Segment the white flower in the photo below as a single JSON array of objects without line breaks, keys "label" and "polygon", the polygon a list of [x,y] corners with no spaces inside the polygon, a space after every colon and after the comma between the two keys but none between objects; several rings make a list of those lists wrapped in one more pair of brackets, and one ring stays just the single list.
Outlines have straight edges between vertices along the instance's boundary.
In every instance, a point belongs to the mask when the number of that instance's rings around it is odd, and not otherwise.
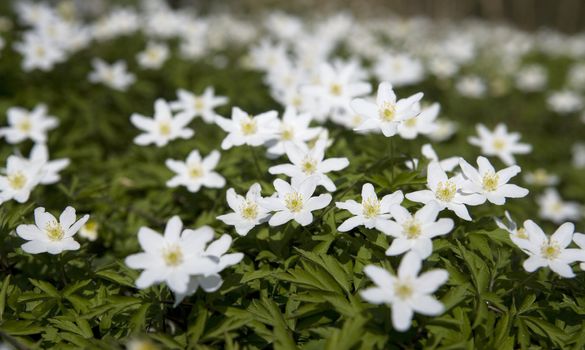
[{"label": "white flower", "polygon": [[399,331],[409,330],[414,312],[430,316],[440,315],[444,310],[444,306],[431,295],[448,280],[448,271],[441,269],[430,270],[418,276],[423,261],[415,252],[409,252],[402,258],[396,277],[384,269],[373,265],[368,265],[364,268],[364,272],[377,286],[368,288],[360,292],[363,299],[374,304],[385,304],[392,307],[392,322],[395,329]]},{"label": "white flower", "polygon": [[498,124],[493,132],[489,130],[482,124],[478,124],[476,127],[479,137],[469,137],[468,140],[470,144],[481,147],[482,154],[486,156],[498,156],[506,165],[510,166],[516,164],[514,154],[525,154],[530,153],[532,149],[531,145],[518,142],[521,136],[520,134],[516,132],[508,133],[507,128],[505,124]]},{"label": "white flower", "polygon": [[41,177],[41,164],[31,164],[30,160],[12,155],[7,158],[7,165],[5,171],[5,175],[0,175],[0,204],[11,199],[13,199],[20,203],[25,203],[29,199],[31,191],[39,184]]},{"label": "white flower", "polygon": [[461,191],[465,181],[461,174],[448,178],[445,172],[438,163],[433,161],[427,166],[427,190],[422,190],[406,194],[406,198],[412,201],[426,204],[432,201],[437,201],[440,206],[440,210],[447,208],[455,213],[459,217],[465,220],[471,221],[466,205],[478,205],[486,201],[481,195],[475,194],[466,194]]},{"label": "white flower", "polygon": [[537,198],[537,202],[539,206],[539,215],[542,219],[546,219],[558,224],[567,220],[576,221],[581,217],[581,206],[576,202],[563,201],[556,189],[552,188],[548,188],[543,192],[545,193]]},{"label": "white flower", "polygon": [[430,144],[426,144],[421,147],[421,153],[427,160],[439,162],[440,167],[447,172],[453,171],[459,164],[459,157],[451,157],[440,160],[438,156],[433,148]]},{"label": "white flower", "polygon": [[291,220],[293,220],[303,226],[309,225],[313,220],[312,211],[321,209],[325,207],[330,203],[332,198],[330,194],[322,194],[313,198],[316,187],[319,182],[319,176],[312,176],[301,182],[293,178],[290,184],[285,181],[280,179],[276,179],[273,184],[276,191],[276,196],[260,199],[260,205],[274,213],[269,221],[269,226],[279,226]]},{"label": "white flower", "polygon": [[268,153],[271,155],[283,155],[289,148],[305,146],[307,142],[317,137],[322,129],[320,128],[310,128],[309,125],[313,117],[308,113],[297,114],[297,110],[291,106],[287,106],[281,120],[280,119],[276,128],[275,139],[269,143]]},{"label": "white flower", "polygon": [[159,43],[153,42],[149,42],[145,50],[137,54],[137,60],[140,66],[144,68],[151,69],[157,69],[162,66],[169,56],[169,49],[167,45]]},{"label": "white flower", "polygon": [[262,200],[260,184],[255,183],[249,189],[245,197],[237,194],[233,188],[229,188],[226,195],[228,206],[235,212],[218,216],[217,219],[225,223],[225,224],[235,226],[236,231],[239,235],[244,236],[255,226],[265,221],[269,214],[269,212],[258,203]]},{"label": "white flower", "polygon": [[209,276],[217,272],[217,261],[204,254],[205,245],[213,238],[213,231],[208,225],[195,230],[188,229],[182,230],[183,224],[179,216],[173,216],[168,222],[163,235],[147,227],[141,227],[138,233],[138,238],[140,245],[144,252],[128,256],[125,260],[126,265],[131,268],[144,270],[136,281],[136,286],[141,289],[147,288],[156,283],[165,282],[173,292],[182,294],[187,292],[191,275]]},{"label": "white flower", "polygon": [[350,103],[355,112],[365,117],[363,123],[358,127],[353,130],[357,131],[364,130],[380,129],[385,137],[390,137],[396,134],[398,127],[403,121],[414,117],[420,113],[420,104],[416,103],[424,96],[421,92],[404,99],[397,100],[391,84],[387,82],[381,82],[378,88],[376,102],[375,104],[363,99],[355,99]]},{"label": "white flower", "polygon": [[183,89],[178,89],[177,94],[178,100],[170,103],[171,110],[182,112],[189,116],[194,117],[200,116],[207,123],[213,123],[217,115],[214,110],[216,108],[225,105],[228,101],[228,97],[216,95],[213,87],[207,87],[204,91],[202,95],[195,95]]},{"label": "white flower", "polygon": [[92,62],[93,70],[89,76],[89,81],[93,83],[101,83],[113,89],[121,91],[126,91],[131,84],[135,82],[135,76],[127,71],[126,61],[120,60],[110,65],[101,59],[94,59]]},{"label": "white flower", "polygon": [[402,192],[398,191],[384,196],[379,200],[372,184],[367,183],[362,186],[361,195],[362,199],[361,203],[351,200],[335,203],[336,207],[340,209],[348,210],[353,216],[347,219],[338,227],[338,231],[343,232],[349,231],[358,226],[363,226],[369,229],[374,228],[385,233],[389,232],[390,228],[390,217],[391,219],[390,209],[393,205],[397,205],[401,203],[404,197]]},{"label": "white flower", "polygon": [[226,150],[236,146],[246,145],[253,146],[259,146],[274,138],[277,125],[277,111],[271,111],[254,116],[250,115],[235,106],[232,110],[231,120],[218,116],[215,118],[215,122],[228,134],[223,140],[221,145],[222,149]]},{"label": "white flower", "polygon": [[546,86],[547,82],[547,75],[546,71],[542,66],[538,65],[530,65],[525,67],[524,67],[516,73],[515,82],[516,80],[516,85],[520,90],[528,92],[540,91]]},{"label": "white flower", "polygon": [[428,135],[436,131],[438,127],[435,121],[440,110],[440,106],[438,103],[434,103],[428,107],[422,109],[419,114],[405,120],[397,126],[397,131],[400,136],[405,139],[415,139],[419,134]]},{"label": "white flower", "polygon": [[134,139],[134,143],[142,146],[155,143],[157,147],[165,146],[169,142],[179,138],[186,139],[190,138],[194,135],[194,131],[186,126],[193,120],[189,115],[182,113],[173,116],[168,103],[162,99],[155,100],[155,113],[153,118],[151,118],[135,113],[130,117],[131,122],[138,128],[146,132],[139,135]]},{"label": "white flower", "polygon": [[302,93],[315,98],[322,104],[325,110],[329,110],[339,108],[345,108],[354,97],[361,96],[367,94],[371,91],[371,85],[367,82],[358,80],[358,75],[359,67],[357,62],[353,61],[346,64],[340,64],[336,67],[326,63],[321,64],[319,71],[318,84],[314,85],[307,85],[302,88]]},{"label": "white flower", "polygon": [[494,168],[487,158],[480,156],[477,159],[478,169],[476,169],[468,163],[462,158],[460,158],[460,166],[464,175],[467,180],[462,187],[462,193],[479,194],[482,198],[482,203],[488,201],[497,205],[503,205],[507,198],[521,198],[528,195],[528,190],[513,184],[508,184],[508,180],[520,173],[521,168],[516,165],[505,168],[496,172]]},{"label": "white flower", "polygon": [[560,180],[558,175],[553,174],[549,173],[546,169],[539,168],[535,170],[526,173],[524,177],[524,181],[530,185],[543,186],[554,186],[558,184]]},{"label": "white flower", "polygon": [[35,69],[39,69],[43,71],[48,71],[52,70],[55,64],[64,61],[66,57],[65,52],[50,40],[35,33],[30,32],[25,35],[23,42],[16,43],[14,46],[15,50],[22,54],[24,57],[22,64],[22,69],[26,71],[30,71]]},{"label": "white flower", "polygon": [[470,75],[472,76],[465,76],[459,79],[456,84],[456,90],[463,96],[473,98],[480,98],[486,95],[487,89],[486,85],[483,79],[477,76]]},{"label": "white flower", "polygon": [[563,223],[549,238],[540,227],[531,220],[524,221],[524,227],[529,237],[523,251],[530,256],[523,264],[524,269],[528,272],[532,272],[542,267],[548,267],[553,271],[559,275],[567,279],[576,276],[569,265],[576,261],[585,261],[585,250],[566,247],[572,242],[574,231],[574,225],[571,223]]},{"label": "white flower", "polygon": [[438,142],[444,141],[448,139],[455,134],[458,128],[457,124],[452,121],[444,119],[437,119],[435,122],[436,128],[434,131],[427,135],[431,140]]},{"label": "white flower", "polygon": [[[223,283],[223,281],[219,273],[228,267],[237,264],[243,259],[244,255],[241,253],[236,253],[226,254],[232,243],[232,239],[229,235],[224,234],[217,240],[211,242],[201,254],[212,259],[216,264],[215,270],[208,275],[199,275],[191,276],[186,292],[184,293],[175,292],[175,301],[174,306],[177,306],[186,296],[194,294],[200,286],[205,292],[209,293],[217,291]],[[207,235],[203,240],[208,237]]]},{"label": "white flower", "polygon": [[226,182],[224,178],[216,172],[214,170],[218,163],[220,158],[220,152],[216,150],[212,151],[208,156],[202,159],[198,150],[193,150],[188,156],[185,162],[172,159],[166,159],[166,166],[177,174],[177,175],[167,181],[167,186],[172,188],[180,186],[185,186],[191,192],[198,192],[202,186],[210,188],[220,188],[224,187]]},{"label": "white flower", "polygon": [[43,104],[39,104],[31,112],[19,107],[12,107],[7,110],[8,127],[0,128],[0,137],[5,137],[7,142],[13,144],[20,143],[28,138],[37,143],[44,143],[47,139],[47,132],[57,127],[59,123],[57,118],[47,115],[47,107]]},{"label": "white flower", "polygon": [[324,159],[327,140],[319,140],[311,150],[304,146],[300,148],[293,146],[287,148],[286,153],[292,164],[283,164],[270,167],[268,170],[270,174],[284,174],[300,182],[309,177],[315,176],[319,178],[319,185],[325,187],[327,191],[332,192],[336,190],[336,186],[326,174],[332,171],[338,171],[347,167],[349,164],[348,158],[332,158]]},{"label": "white flower", "polygon": [[573,113],[578,111],[582,109],[584,105],[584,100],[578,92],[569,90],[564,90],[560,91],[554,91],[548,96],[546,101],[549,108],[552,111],[563,115]]},{"label": "white flower", "polygon": [[58,254],[67,250],[76,250],[80,247],[79,243],[74,240],[73,237],[85,222],[89,219],[89,215],[85,215],[76,222],[76,214],[74,208],[68,206],[59,217],[59,221],[51,214],[47,212],[42,207],[36,208],[34,212],[35,224],[22,224],[17,227],[16,231],[17,235],[26,240],[29,241],[21,246],[24,251],[31,254],[37,254],[47,252],[51,254]]},{"label": "white flower", "polygon": [[440,209],[439,203],[431,201],[412,215],[403,207],[399,205],[393,205],[390,209],[393,219],[388,226],[388,230],[383,233],[395,237],[385,254],[389,256],[399,255],[408,251],[415,251],[423,260],[432,254],[432,238],[449,233],[454,228],[454,223],[452,219],[444,218],[437,220]]},{"label": "white flower", "polygon": [[529,245],[530,244],[529,239],[530,238],[527,232],[524,227],[517,227],[516,223],[512,219],[508,211],[505,211],[505,215],[507,222],[504,222],[498,218],[494,219],[498,227],[505,230],[509,232],[510,238],[516,246],[525,251],[528,251]]},{"label": "white flower", "polygon": [[90,241],[95,241],[98,237],[99,224],[94,220],[88,220],[81,228],[79,231],[79,236],[80,236],[89,240]]},{"label": "white flower", "polygon": [[416,84],[424,79],[424,71],[423,66],[420,60],[412,57],[407,54],[399,53],[401,54],[385,54],[380,57],[375,64],[374,71],[379,81],[387,81],[393,85],[398,87]]},{"label": "white flower", "polygon": [[60,176],[59,172],[70,164],[70,160],[66,158],[58,159],[50,161],[48,149],[45,144],[36,144],[32,149],[28,160],[31,167],[39,167],[39,183],[45,185],[57,183],[60,180]]}]

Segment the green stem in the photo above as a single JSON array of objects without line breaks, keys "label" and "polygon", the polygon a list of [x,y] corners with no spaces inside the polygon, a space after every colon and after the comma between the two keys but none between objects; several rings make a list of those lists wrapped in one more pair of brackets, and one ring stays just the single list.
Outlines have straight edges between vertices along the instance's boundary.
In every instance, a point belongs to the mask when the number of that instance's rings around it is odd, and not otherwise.
[{"label": "green stem", "polygon": [[258,158],[255,147],[250,146],[249,147],[251,150],[252,155],[255,167],[257,172],[258,178],[259,180],[264,177],[260,167]]}]

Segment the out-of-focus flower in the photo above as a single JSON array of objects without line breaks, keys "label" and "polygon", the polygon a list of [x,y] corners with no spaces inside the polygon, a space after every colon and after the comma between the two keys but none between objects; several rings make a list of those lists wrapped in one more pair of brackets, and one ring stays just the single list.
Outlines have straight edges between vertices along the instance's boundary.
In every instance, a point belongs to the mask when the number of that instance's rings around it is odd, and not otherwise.
[{"label": "out-of-focus flower", "polygon": [[479,124],[475,127],[478,133],[478,137],[469,137],[468,140],[470,144],[481,147],[482,154],[488,156],[498,156],[506,165],[510,166],[516,164],[514,154],[526,154],[531,152],[532,146],[528,144],[518,142],[521,136],[520,134],[516,132],[508,133],[507,128],[505,124],[498,124],[493,132],[489,131],[483,124]]},{"label": "out-of-focus flower", "polygon": [[202,95],[195,95],[185,90],[181,89],[177,91],[178,100],[170,103],[170,106],[172,110],[181,112],[191,117],[201,117],[207,123],[213,123],[217,115],[214,110],[218,107],[225,105],[228,101],[228,97],[216,95],[213,87],[207,87],[204,91]]},{"label": "out-of-focus flower", "polygon": [[145,50],[137,54],[136,58],[140,66],[147,69],[156,69],[160,68],[169,57],[169,49],[167,45],[159,43],[153,42],[149,42]]},{"label": "out-of-focus flower", "polygon": [[129,86],[135,82],[135,76],[127,71],[126,62],[121,60],[117,61],[111,65],[99,58],[92,61],[93,70],[89,76],[89,81],[93,83],[101,83],[115,90],[122,91],[126,91]]},{"label": "out-of-focus flower", "polygon": [[142,146],[154,144],[158,147],[164,146],[171,141],[179,138],[186,139],[190,138],[194,135],[194,131],[186,126],[192,121],[193,117],[183,113],[178,113],[174,117],[167,102],[162,99],[157,99],[154,104],[155,112],[153,118],[151,118],[135,113],[130,117],[132,124],[145,132],[134,138],[134,143]]},{"label": "out-of-focus flower", "polygon": [[563,201],[556,189],[552,188],[547,188],[542,195],[537,198],[537,202],[539,206],[539,216],[543,219],[551,220],[553,222],[557,224],[568,220],[573,221],[577,221],[581,216],[581,206],[576,202]]},{"label": "out-of-focus flower", "polygon": [[19,107],[12,107],[7,110],[9,127],[0,128],[0,137],[5,137],[6,141],[12,144],[20,143],[28,138],[37,143],[45,143],[47,139],[47,132],[57,127],[59,123],[57,118],[52,116],[47,115],[47,106],[43,104],[39,104],[31,112]]},{"label": "out-of-focus flower", "polygon": [[202,186],[212,188],[220,188],[224,187],[226,182],[224,178],[216,172],[214,170],[220,158],[220,153],[216,150],[212,151],[208,156],[202,159],[198,150],[193,150],[189,155],[185,162],[172,159],[166,159],[166,166],[176,173],[174,177],[167,181],[167,186],[172,188],[180,186],[185,186],[191,192],[198,192]]}]

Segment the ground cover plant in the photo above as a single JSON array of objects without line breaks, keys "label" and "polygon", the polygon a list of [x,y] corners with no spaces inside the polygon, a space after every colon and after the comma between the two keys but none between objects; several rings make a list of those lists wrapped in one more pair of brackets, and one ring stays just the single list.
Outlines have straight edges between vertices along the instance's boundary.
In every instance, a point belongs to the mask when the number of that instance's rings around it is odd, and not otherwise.
[{"label": "ground cover plant", "polygon": [[0,347],[10,349],[298,349],[548,349],[585,347],[585,241],[582,204],[585,199],[585,159],[584,126],[585,48],[583,35],[568,36],[550,30],[528,33],[500,24],[472,21],[453,24],[385,15],[364,20],[347,13],[298,17],[275,11],[250,20],[231,13],[202,15],[189,8],[172,9],[161,1],[142,1],[126,7],[112,5],[95,11],[88,3],[15,1],[0,4],[0,156],[4,165],[0,175]]}]

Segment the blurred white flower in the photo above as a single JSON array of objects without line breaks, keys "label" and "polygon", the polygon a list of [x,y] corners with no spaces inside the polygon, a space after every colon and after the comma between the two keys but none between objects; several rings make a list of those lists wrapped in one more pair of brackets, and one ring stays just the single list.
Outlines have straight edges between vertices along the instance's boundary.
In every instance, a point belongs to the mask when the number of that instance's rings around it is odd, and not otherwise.
[{"label": "blurred white flower", "polygon": [[573,145],[572,150],[572,163],[575,168],[585,168],[585,143],[577,143]]},{"label": "blurred white flower", "polygon": [[177,92],[178,100],[170,103],[170,106],[173,111],[178,111],[185,114],[190,117],[200,117],[207,123],[213,123],[217,115],[214,110],[216,108],[225,105],[228,101],[228,97],[216,95],[213,87],[207,87],[204,91],[202,95],[196,95],[180,88]]},{"label": "blurred white flower", "polygon": [[529,92],[542,91],[546,87],[547,81],[547,75],[546,71],[543,66],[534,64],[522,67],[516,74],[515,79],[516,87],[522,91]]},{"label": "blurred white flower", "polygon": [[481,153],[486,156],[498,156],[506,165],[510,166],[516,164],[514,154],[529,154],[532,150],[532,146],[528,144],[518,142],[521,136],[519,133],[515,132],[508,133],[506,124],[499,123],[493,132],[489,130],[482,124],[475,125],[478,133],[478,137],[473,136],[468,138],[470,144],[481,147]]},{"label": "blurred white flower", "polygon": [[420,60],[404,53],[397,54],[385,54],[378,58],[373,69],[379,81],[387,81],[394,86],[398,87],[416,84],[423,80],[424,76],[424,69]]},{"label": "blurred white flower", "polygon": [[135,82],[135,76],[127,71],[126,62],[121,60],[117,61],[111,65],[101,59],[97,58],[97,59],[92,60],[93,71],[89,73],[89,81],[93,83],[101,83],[115,90],[122,91],[126,91],[129,86]]},{"label": "blurred white flower", "polygon": [[64,61],[66,57],[64,51],[53,42],[35,33],[28,32],[25,36],[23,42],[18,42],[14,44],[15,50],[23,55],[24,59],[22,65],[23,70],[28,71],[39,69],[43,71],[49,71],[53,69],[54,65]]},{"label": "blurred white flower", "polygon": [[79,231],[79,236],[88,239],[89,241],[93,241],[97,240],[98,236],[99,225],[96,220],[90,219],[83,225]]},{"label": "blurred white flower", "polygon": [[288,152],[289,149],[294,148],[306,148],[306,143],[311,140],[316,138],[322,129],[317,127],[314,128],[308,127],[313,117],[308,113],[297,114],[297,110],[291,106],[287,106],[281,120],[277,121],[279,125],[276,128],[275,139],[268,143],[268,154],[275,156],[282,155]]},{"label": "blurred white flower", "polygon": [[193,150],[184,162],[172,159],[167,159],[165,165],[177,174],[174,177],[167,181],[166,185],[172,188],[180,186],[185,186],[191,192],[198,192],[201,187],[216,188],[221,188],[225,186],[226,181],[221,175],[214,171],[220,158],[220,152],[216,150],[212,151],[208,156],[202,159],[198,150]]},{"label": "blurred white flower", "polygon": [[537,202],[539,206],[539,216],[543,219],[550,220],[557,224],[568,220],[575,221],[579,220],[581,216],[581,206],[579,203],[575,202],[564,201],[560,196],[556,189],[552,188],[547,188],[542,195],[537,198]]},{"label": "blurred white flower", "polygon": [[50,254],[58,254],[67,250],[77,250],[81,246],[72,238],[82,226],[89,219],[89,215],[85,215],[76,222],[76,210],[69,206],[62,212],[58,220],[51,214],[47,212],[42,207],[36,208],[34,212],[35,224],[21,224],[16,229],[17,235],[28,241],[20,247],[29,254],[37,254],[47,252]]},{"label": "blurred white flower", "polygon": [[140,66],[147,69],[156,69],[160,68],[169,57],[169,49],[167,45],[155,42],[149,42],[145,50],[137,54],[136,58]]},{"label": "blurred white flower", "polygon": [[174,117],[167,102],[162,99],[157,99],[154,104],[155,112],[154,116],[151,118],[135,113],[131,115],[130,119],[132,124],[144,132],[133,139],[134,143],[142,146],[154,144],[158,147],[164,146],[173,140],[181,138],[188,139],[194,135],[194,131],[186,126],[192,121],[193,117],[183,113],[178,113]]},{"label": "blurred white flower", "polygon": [[553,174],[549,173],[546,169],[542,168],[538,168],[533,171],[527,172],[524,176],[524,181],[530,185],[541,186],[554,186],[558,184],[560,180],[558,175]]},{"label": "blurred white flower", "polygon": [[415,139],[419,134],[426,135],[434,133],[438,127],[435,122],[440,110],[440,105],[436,102],[431,105],[421,109],[419,114],[405,120],[397,126],[397,131],[400,136],[405,139]]},{"label": "blurred white flower", "polygon": [[28,111],[20,107],[10,107],[7,112],[9,127],[0,128],[0,137],[5,137],[7,142],[13,144],[20,143],[28,138],[37,143],[46,143],[48,131],[57,127],[59,123],[57,118],[52,116],[47,115],[47,108],[45,104],[38,104],[32,111]]},{"label": "blurred white flower", "polygon": [[561,114],[568,114],[577,112],[581,110],[584,106],[584,102],[582,96],[578,93],[574,91],[568,90],[563,90],[550,93],[546,101],[549,108],[551,111]]},{"label": "blurred white flower", "polygon": [[480,98],[485,96],[487,92],[487,86],[484,80],[478,76],[470,75],[459,78],[455,87],[458,92],[463,96],[471,98]]},{"label": "blurred white flower", "polygon": [[444,141],[448,139],[453,135],[454,135],[458,128],[457,123],[453,121],[445,119],[440,118],[435,121],[436,128],[434,131],[427,135],[431,140],[438,142]]}]

